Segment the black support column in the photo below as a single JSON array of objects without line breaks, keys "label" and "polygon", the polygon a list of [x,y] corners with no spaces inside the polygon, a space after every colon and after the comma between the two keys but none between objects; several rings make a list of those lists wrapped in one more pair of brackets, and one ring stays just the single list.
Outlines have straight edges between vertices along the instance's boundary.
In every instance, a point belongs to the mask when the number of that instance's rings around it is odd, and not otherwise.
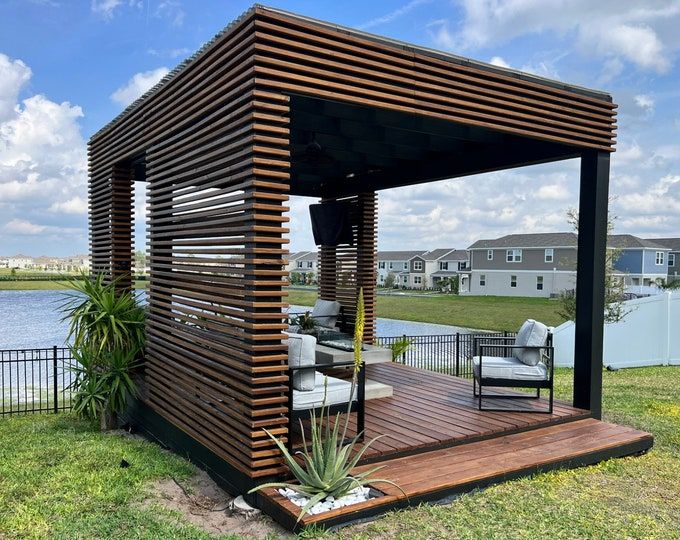
[{"label": "black support column", "polygon": [[590,410],[594,417],[600,418],[602,405],[602,370],[606,257],[610,156],[609,152],[586,151],[581,156],[578,249],[574,372],[574,406]]}]

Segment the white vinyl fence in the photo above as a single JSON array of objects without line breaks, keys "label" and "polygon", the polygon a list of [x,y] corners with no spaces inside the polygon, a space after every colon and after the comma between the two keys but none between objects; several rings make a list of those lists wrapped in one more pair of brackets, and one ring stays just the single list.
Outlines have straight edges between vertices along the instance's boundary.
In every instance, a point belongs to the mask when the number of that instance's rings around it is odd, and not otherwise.
[{"label": "white vinyl fence", "polygon": [[[624,303],[628,313],[622,322],[605,324],[603,365],[618,368],[657,365],[680,365],[680,291],[661,293],[651,297],[631,300]],[[569,321],[554,329],[555,366],[572,367],[574,362],[574,323]]]}]

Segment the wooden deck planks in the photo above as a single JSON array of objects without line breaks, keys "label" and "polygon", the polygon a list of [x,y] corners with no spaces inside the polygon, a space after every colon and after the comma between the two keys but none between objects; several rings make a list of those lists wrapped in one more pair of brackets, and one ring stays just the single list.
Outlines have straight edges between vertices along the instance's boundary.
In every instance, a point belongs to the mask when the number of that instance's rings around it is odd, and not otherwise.
[{"label": "wooden deck planks", "polygon": [[[365,454],[365,460],[378,461],[390,456],[411,454],[520,431],[588,417],[588,412],[557,401],[553,413],[495,412],[477,410],[477,403],[472,394],[472,381],[392,363],[367,365],[367,378],[393,386],[395,394],[391,397],[366,401],[365,437],[366,441],[381,436]],[[528,409],[545,408],[546,402],[543,398],[537,403],[532,400],[523,405]],[[524,402],[513,400],[511,407],[522,407]],[[356,428],[353,417],[350,423],[351,429]],[[499,406],[505,404],[498,399]]]},{"label": "wooden deck planks", "polygon": [[[363,503],[315,516],[305,516],[301,522],[302,526],[314,523],[336,524],[386,511],[391,508],[427,500],[436,500],[450,494],[464,491],[506,479],[533,473],[538,470],[593,463],[609,457],[617,457],[649,449],[653,443],[652,435],[627,427],[619,426],[590,418],[586,418],[453,447],[383,461],[379,476],[399,484],[400,490],[388,484],[374,485],[386,495]],[[296,520],[299,509],[271,489],[263,496],[264,507],[279,509],[273,515],[289,526]],[[356,473],[365,470],[372,465],[357,466]]]}]

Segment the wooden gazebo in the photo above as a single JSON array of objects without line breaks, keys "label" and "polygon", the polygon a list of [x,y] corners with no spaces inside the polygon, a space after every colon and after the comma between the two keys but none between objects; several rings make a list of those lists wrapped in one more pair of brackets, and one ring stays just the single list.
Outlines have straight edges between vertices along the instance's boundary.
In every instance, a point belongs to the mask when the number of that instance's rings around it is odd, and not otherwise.
[{"label": "wooden gazebo", "polygon": [[[358,291],[363,286],[367,308],[367,341],[374,338],[376,242],[376,190],[572,158],[581,160],[574,401],[550,422],[600,418],[605,251],[610,153],[614,150],[616,108],[609,95],[481,63],[256,5],[93,136],[89,144],[91,268],[130,284],[132,252],[132,194],[134,180],[148,182],[150,277],[144,398],[130,416],[139,427],[204,466],[233,492],[242,492],[265,478],[285,473],[280,456],[262,428],[286,437],[287,352],[282,343],[286,309],[287,201],[290,194],[314,197],[323,202],[347,200],[353,235],[352,242],[320,250],[320,297],[340,301],[352,315]],[[609,455],[619,455],[649,447],[650,439],[637,437],[634,443],[624,438]],[[506,433],[545,424],[528,417]],[[461,444],[452,434],[439,448]]]}]

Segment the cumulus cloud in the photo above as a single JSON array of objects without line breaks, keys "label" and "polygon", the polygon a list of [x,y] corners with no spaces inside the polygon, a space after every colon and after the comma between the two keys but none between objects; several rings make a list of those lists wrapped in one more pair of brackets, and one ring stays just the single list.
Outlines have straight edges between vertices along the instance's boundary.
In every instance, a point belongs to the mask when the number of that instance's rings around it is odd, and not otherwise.
[{"label": "cumulus cloud", "polygon": [[[13,245],[21,252],[22,241],[18,238],[43,233],[58,241],[62,240],[69,244],[68,250],[83,251],[86,226],[82,206],[86,196],[87,168],[86,146],[80,131],[79,120],[83,115],[82,108],[67,102],[57,103],[40,94],[32,95],[20,101],[19,96],[29,81],[31,69],[18,59],[12,60],[0,53],[0,63],[3,75],[0,79],[0,110],[6,112],[0,119],[0,201],[3,210],[0,214],[0,234],[3,251]],[[68,220],[65,215],[81,215]],[[76,237],[81,244],[71,241]]]},{"label": "cumulus cloud", "polygon": [[168,67],[161,67],[154,70],[137,73],[123,86],[119,88],[110,96],[113,101],[124,107],[130,104],[150,89],[165,76],[169,73]]},{"label": "cumulus cloud", "polygon": [[596,54],[605,61],[604,76],[609,77],[623,69],[622,62],[629,62],[639,68],[659,73],[666,73],[672,65],[672,51],[664,42],[664,38],[672,41],[673,25],[668,25],[668,21],[680,19],[680,2],[676,1],[641,4],[635,0],[574,0],[567,2],[560,0],[459,0],[464,16],[459,29],[452,32],[448,18],[435,21],[429,25],[431,38],[437,46],[458,51],[486,47],[507,42],[524,35],[550,33],[574,40],[577,49],[588,55]]}]

